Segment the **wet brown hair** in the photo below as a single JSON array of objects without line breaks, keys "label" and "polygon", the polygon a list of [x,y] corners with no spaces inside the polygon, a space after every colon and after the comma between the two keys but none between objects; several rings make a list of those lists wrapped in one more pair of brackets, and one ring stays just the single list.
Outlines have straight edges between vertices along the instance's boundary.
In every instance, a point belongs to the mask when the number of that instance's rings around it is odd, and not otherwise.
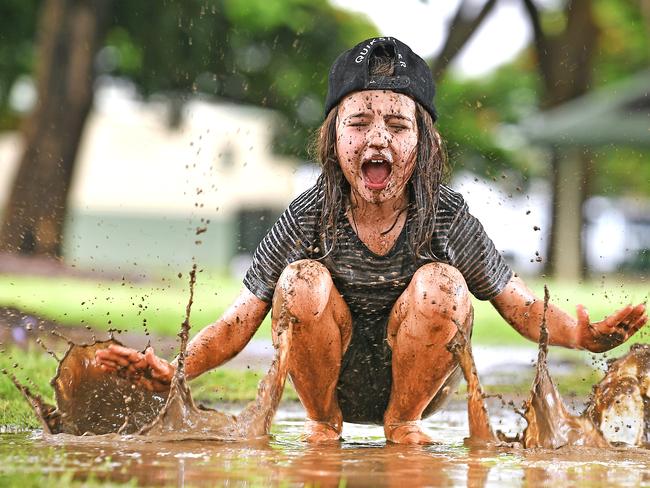
[{"label": "wet brown hair", "polygon": [[[418,137],[416,163],[414,171],[407,186],[409,193],[409,204],[416,208],[414,226],[409,236],[409,243],[415,257],[428,258],[436,258],[429,243],[435,227],[435,220],[439,197],[440,185],[446,181],[450,172],[447,155],[441,136],[435,127],[431,116],[419,103],[415,102]],[[325,255],[332,251],[337,241],[336,229],[341,209],[349,205],[350,186],[343,174],[336,153],[336,127],[338,106],[330,110],[323,123],[317,131],[313,147],[314,154],[322,167],[321,177],[324,192],[323,207],[320,222],[320,231]],[[370,75],[392,75],[394,70],[393,59],[387,56],[377,56],[370,60]]]}]

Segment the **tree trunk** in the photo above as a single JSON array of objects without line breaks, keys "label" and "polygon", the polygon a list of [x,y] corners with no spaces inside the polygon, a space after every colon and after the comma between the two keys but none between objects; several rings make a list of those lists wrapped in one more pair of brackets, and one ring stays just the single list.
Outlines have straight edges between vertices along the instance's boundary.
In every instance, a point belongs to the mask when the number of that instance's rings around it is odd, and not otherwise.
[{"label": "tree trunk", "polygon": [[558,153],[553,159],[553,169],[552,181],[554,190],[552,212],[551,254],[549,256],[550,266],[549,271],[557,278],[568,280],[575,280],[583,276],[585,266],[584,251],[582,241],[583,218],[581,212],[574,209],[581,209],[587,194],[587,183],[585,179],[590,162],[589,153],[576,148]]},{"label": "tree trunk", "polygon": [[35,108],[24,124],[24,151],[5,212],[0,237],[0,251],[60,258],[62,247],[62,238],[67,199],[82,131],[93,100],[94,60],[108,26],[111,0],[47,0],[43,3],[39,21],[38,64],[36,70],[38,100]]},{"label": "tree trunk", "polygon": [[[533,28],[538,67],[545,89],[541,107],[546,109],[554,107],[585,94],[590,88],[594,56],[596,52],[599,33],[593,13],[592,0],[568,0],[565,7],[566,27],[562,31],[551,36],[544,33],[539,12],[533,0],[523,0]],[[582,278],[586,274],[582,233],[583,222],[582,207],[588,195],[589,175],[586,170],[588,158],[583,151],[576,149],[554,159],[552,168],[553,200],[551,231],[547,256],[546,275],[561,274],[563,278],[574,280]],[[570,187],[570,181],[579,186]],[[566,192],[572,193],[571,198]]]},{"label": "tree trunk", "polygon": [[496,5],[496,0],[487,0],[483,5],[480,10],[469,12],[472,9],[467,5],[469,2],[465,0],[459,4],[459,5],[450,25],[445,43],[433,64],[432,71],[435,80],[441,79],[448,66],[452,61],[466,45],[477,30]]}]

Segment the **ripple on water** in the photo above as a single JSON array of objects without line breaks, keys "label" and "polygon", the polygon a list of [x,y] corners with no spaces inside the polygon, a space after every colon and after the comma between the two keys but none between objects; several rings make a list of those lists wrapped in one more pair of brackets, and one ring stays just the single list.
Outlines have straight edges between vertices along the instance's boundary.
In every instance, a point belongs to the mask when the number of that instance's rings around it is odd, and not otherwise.
[{"label": "ripple on water", "polygon": [[[512,450],[501,448],[469,449],[462,444],[467,432],[467,424],[461,402],[425,421],[425,425],[442,443],[425,447],[408,447],[385,444],[382,427],[350,424],[344,426],[345,440],[339,445],[312,447],[297,440],[302,431],[303,414],[297,410],[279,411],[271,439],[248,442],[145,442],[139,438],[117,435],[85,437],[59,435],[49,436],[36,432],[0,435],[0,482],[34,474],[58,476],[69,471],[82,479],[92,473],[95,479],[122,482],[134,479],[141,485],[171,485],[200,486],[220,484],[228,480],[229,486],[301,486],[308,483],[321,486],[339,486],[342,482],[349,486],[561,486],[585,483],[595,486],[636,486],[647,484],[650,479],[650,463],[646,451],[635,449],[612,449]],[[491,408],[493,421],[516,431],[516,417],[506,409]]]}]

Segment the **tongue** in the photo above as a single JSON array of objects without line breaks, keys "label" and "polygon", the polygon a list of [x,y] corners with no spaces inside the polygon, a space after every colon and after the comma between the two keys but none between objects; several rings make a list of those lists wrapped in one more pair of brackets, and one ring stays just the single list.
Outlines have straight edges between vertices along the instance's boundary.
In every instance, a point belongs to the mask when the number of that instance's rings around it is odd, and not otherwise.
[{"label": "tongue", "polygon": [[375,184],[379,184],[385,181],[388,177],[390,173],[390,165],[386,162],[378,163],[374,163],[371,162],[364,164],[363,169],[364,174],[369,182]]}]

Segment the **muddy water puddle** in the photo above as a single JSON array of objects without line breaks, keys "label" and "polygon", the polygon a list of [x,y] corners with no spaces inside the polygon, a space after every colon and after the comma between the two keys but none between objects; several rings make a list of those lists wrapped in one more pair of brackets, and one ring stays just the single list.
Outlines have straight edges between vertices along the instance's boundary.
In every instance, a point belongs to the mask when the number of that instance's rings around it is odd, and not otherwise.
[{"label": "muddy water puddle", "polygon": [[[92,475],[96,481],[129,482],[142,486],[381,486],[461,486],[465,487],[512,486],[650,486],[650,458],[647,451],[633,448],[600,449],[590,448],[549,450],[543,449],[467,448],[462,443],[468,431],[465,401],[458,399],[448,409],[425,421],[424,425],[441,444],[424,447],[404,447],[385,443],[381,427],[345,424],[345,441],[338,445],[311,447],[298,440],[304,418],[301,410],[294,408],[279,410],[271,438],[244,442],[187,441],[179,442],[158,442],[115,435],[84,437],[65,435],[50,436],[39,433],[0,434],[0,478],[44,474],[54,478],[65,473],[80,481]],[[521,419],[510,410],[491,402],[489,406],[493,424],[506,432],[522,431]]]}]

